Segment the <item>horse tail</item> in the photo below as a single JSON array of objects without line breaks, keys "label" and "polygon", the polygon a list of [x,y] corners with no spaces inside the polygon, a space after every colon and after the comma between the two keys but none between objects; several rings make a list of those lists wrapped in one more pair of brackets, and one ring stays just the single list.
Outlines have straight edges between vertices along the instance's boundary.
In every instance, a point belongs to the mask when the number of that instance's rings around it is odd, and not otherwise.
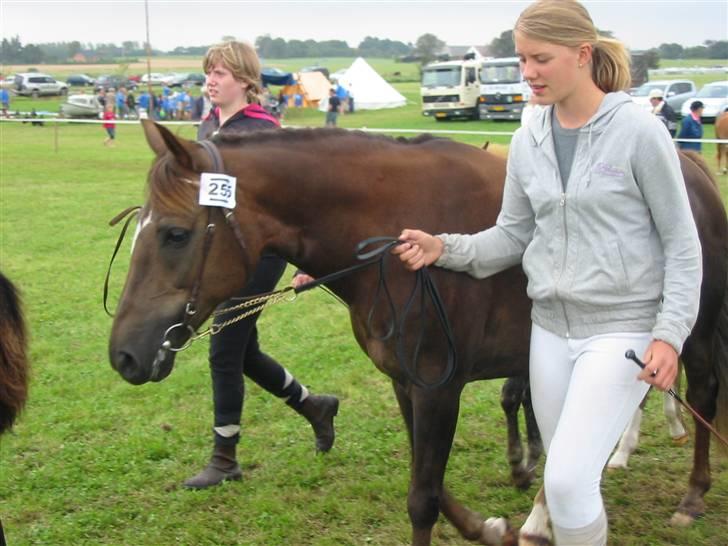
[{"label": "horse tail", "polygon": [[[713,340],[713,357],[715,361],[715,368],[718,381],[718,390],[716,402],[716,416],[714,422],[716,428],[720,433],[724,437],[728,436],[728,279],[724,292],[723,299],[717,322]],[[728,455],[728,448],[719,443],[722,453]]]},{"label": "horse tail", "polygon": [[695,151],[691,150],[681,150],[680,153],[682,154],[694,163],[707,177],[712,183],[715,189],[719,190],[718,182],[713,175],[704,159],[701,154]]},{"label": "horse tail", "polygon": [[18,293],[14,285],[0,272],[0,434],[10,429],[24,406],[27,398],[29,373],[27,357],[27,340],[25,322]]}]

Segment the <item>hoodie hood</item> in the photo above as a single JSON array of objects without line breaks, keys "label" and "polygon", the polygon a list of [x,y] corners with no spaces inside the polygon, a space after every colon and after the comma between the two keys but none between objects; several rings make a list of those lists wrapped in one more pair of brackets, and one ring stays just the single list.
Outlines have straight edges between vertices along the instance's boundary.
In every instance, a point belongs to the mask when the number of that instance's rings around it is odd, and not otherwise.
[{"label": "hoodie hood", "polygon": [[[580,131],[600,133],[607,127],[618,110],[626,104],[634,104],[631,98],[626,92],[619,92],[607,93],[604,97],[597,111],[584,125]],[[533,115],[527,126],[531,137],[536,145],[541,145],[546,137],[550,137],[552,129],[551,125],[552,115],[554,105],[550,105],[543,108],[538,109]]]}]

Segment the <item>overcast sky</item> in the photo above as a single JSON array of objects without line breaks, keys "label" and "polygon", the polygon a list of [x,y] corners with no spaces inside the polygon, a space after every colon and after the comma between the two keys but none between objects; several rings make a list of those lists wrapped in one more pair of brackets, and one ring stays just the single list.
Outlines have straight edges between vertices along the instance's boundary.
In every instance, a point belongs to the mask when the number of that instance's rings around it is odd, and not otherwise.
[{"label": "overcast sky", "polygon": [[[217,42],[227,34],[253,43],[257,36],[266,34],[287,39],[343,39],[355,48],[366,35],[415,43],[418,36],[430,32],[450,45],[483,45],[512,27],[519,13],[529,2],[515,0],[378,2],[374,1],[215,1],[149,0],[151,44],[157,49],[170,50],[177,46],[205,45]],[[0,32],[3,39],[18,35],[23,43],[31,43],[78,40],[84,43],[145,41],[144,0],[108,1],[0,0]],[[586,0],[586,4],[598,28],[611,31],[632,49],[647,49],[668,41],[688,46],[702,44],[706,39],[728,40],[728,0]]]}]

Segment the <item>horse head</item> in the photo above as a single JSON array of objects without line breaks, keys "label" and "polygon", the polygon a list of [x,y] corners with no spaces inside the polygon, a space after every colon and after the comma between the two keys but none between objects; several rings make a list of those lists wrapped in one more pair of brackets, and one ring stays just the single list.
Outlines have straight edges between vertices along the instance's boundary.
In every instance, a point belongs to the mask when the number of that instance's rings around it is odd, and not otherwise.
[{"label": "horse head", "polygon": [[249,264],[232,231],[224,225],[222,209],[198,205],[198,198],[201,173],[212,171],[214,159],[199,143],[178,138],[167,129],[150,121],[142,121],[148,143],[156,155],[148,176],[148,199],[140,212],[132,249],[130,266],[114,320],[109,343],[109,356],[112,367],[126,380],[133,384],[160,381],[170,374],[174,364],[175,350],[184,345],[200,325],[210,316],[216,305],[240,291],[244,285]]}]

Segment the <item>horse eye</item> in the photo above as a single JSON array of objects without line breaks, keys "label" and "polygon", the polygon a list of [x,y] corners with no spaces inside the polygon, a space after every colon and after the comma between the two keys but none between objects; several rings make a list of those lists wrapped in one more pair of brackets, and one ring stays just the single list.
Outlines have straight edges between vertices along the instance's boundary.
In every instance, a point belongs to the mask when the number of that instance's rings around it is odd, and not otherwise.
[{"label": "horse eye", "polygon": [[186,245],[189,240],[190,234],[189,230],[183,228],[173,227],[167,230],[164,237],[164,244],[175,247],[180,248]]}]

